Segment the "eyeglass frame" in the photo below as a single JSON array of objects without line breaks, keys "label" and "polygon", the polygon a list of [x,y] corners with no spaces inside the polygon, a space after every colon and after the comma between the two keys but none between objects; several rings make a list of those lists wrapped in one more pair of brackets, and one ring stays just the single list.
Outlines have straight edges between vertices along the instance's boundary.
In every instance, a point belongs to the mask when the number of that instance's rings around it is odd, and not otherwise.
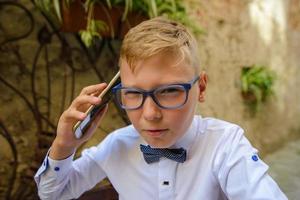
[{"label": "eyeglass frame", "polygon": [[[118,105],[122,108],[126,110],[135,110],[140,109],[143,105],[147,97],[150,96],[157,106],[160,108],[169,110],[176,109],[180,108],[184,106],[188,99],[189,92],[192,87],[200,78],[199,76],[195,76],[192,80],[186,83],[178,83],[162,85],[153,89],[149,90],[144,90],[139,88],[129,87],[122,87],[122,84],[120,83],[114,87],[112,88],[112,92],[117,100]],[[179,85],[183,87],[186,93],[185,101],[180,105],[179,106],[169,107],[162,106],[159,102],[155,96],[155,91],[157,91],[157,89],[168,86],[172,86]],[[116,95],[118,90],[122,90],[120,89],[133,89],[136,91],[141,93],[142,95],[142,100],[141,105],[135,108],[127,108],[120,103],[120,99]]]}]

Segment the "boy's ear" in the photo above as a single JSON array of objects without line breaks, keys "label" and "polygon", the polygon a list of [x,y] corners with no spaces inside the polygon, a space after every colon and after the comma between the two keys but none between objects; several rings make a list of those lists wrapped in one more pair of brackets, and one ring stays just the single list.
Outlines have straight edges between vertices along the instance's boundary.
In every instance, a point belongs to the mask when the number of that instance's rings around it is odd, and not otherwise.
[{"label": "boy's ear", "polygon": [[200,78],[198,82],[198,86],[200,91],[199,93],[198,100],[200,102],[204,102],[205,100],[205,92],[207,84],[208,77],[205,71],[202,71],[200,74]]}]

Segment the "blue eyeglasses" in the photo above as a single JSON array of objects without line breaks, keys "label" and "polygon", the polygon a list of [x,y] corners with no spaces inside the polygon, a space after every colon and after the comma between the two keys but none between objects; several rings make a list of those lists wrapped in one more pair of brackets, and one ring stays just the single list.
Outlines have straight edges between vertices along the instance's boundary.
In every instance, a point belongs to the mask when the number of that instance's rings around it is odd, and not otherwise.
[{"label": "blue eyeglasses", "polygon": [[180,108],[187,102],[189,91],[195,83],[199,80],[199,76],[196,76],[194,79],[186,83],[178,84],[174,84],[164,85],[154,89],[148,91],[143,89],[126,87],[122,87],[121,83],[114,87],[112,90],[116,98],[118,103],[123,109],[130,110],[134,110],[138,109],[142,107],[147,97],[150,96],[153,100],[160,108],[167,109],[176,109]]}]

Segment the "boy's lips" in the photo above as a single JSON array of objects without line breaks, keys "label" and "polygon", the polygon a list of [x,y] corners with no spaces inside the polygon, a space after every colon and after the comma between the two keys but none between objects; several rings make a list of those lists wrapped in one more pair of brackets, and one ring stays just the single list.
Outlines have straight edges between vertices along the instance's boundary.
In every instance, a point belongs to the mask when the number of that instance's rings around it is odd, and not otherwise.
[{"label": "boy's lips", "polygon": [[142,131],[146,132],[147,135],[154,137],[158,137],[160,136],[167,131],[169,130],[167,129],[145,129]]}]

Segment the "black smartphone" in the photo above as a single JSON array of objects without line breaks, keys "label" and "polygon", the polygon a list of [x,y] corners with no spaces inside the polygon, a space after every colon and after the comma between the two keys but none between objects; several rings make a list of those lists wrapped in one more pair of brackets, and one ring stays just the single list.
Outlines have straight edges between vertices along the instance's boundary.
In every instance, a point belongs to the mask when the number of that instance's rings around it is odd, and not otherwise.
[{"label": "black smartphone", "polygon": [[91,124],[96,117],[105,107],[107,103],[111,100],[112,96],[112,88],[118,84],[120,83],[120,72],[118,72],[112,79],[108,85],[101,93],[98,97],[102,99],[101,103],[97,105],[93,105],[89,107],[89,108],[86,112],[87,116],[84,120],[80,121],[77,122],[73,128],[73,131],[77,139],[81,138],[88,129]]}]

